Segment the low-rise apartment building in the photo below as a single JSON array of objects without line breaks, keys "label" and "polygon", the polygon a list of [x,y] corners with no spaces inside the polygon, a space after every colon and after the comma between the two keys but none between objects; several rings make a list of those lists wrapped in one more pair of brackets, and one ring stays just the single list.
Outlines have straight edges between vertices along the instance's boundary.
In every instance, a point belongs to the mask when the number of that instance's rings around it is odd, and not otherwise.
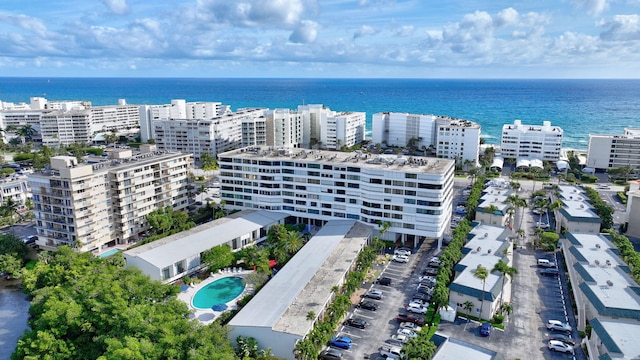
[{"label": "low-rise apartment building", "polygon": [[[304,339],[313,328],[315,323],[324,318],[326,308],[336,296],[332,288],[343,286],[348,274],[354,268],[359,252],[372,240],[373,228],[353,220],[334,220],[326,223],[301,249],[228,323],[229,339],[233,342],[239,336],[251,337],[257,340],[259,349],[270,349],[275,357],[284,359],[295,360],[294,352],[296,343]],[[314,318],[308,315],[315,314]]]},{"label": "low-rise apartment building", "polygon": [[601,220],[590,203],[586,194],[580,187],[571,185],[559,185],[557,192],[557,199],[561,201],[563,207],[556,211],[556,231],[563,229],[570,232],[581,233],[590,233],[597,234],[600,232]]},{"label": "low-rise apartment building", "polygon": [[638,180],[628,181],[629,185],[629,190],[626,195],[627,195],[626,215],[626,222],[627,228],[626,235],[633,237],[640,237],[640,181]]},{"label": "low-rise apartment building", "polygon": [[[490,272],[500,259],[510,266],[513,266],[509,250],[513,246],[508,238],[510,231],[504,227],[484,224],[477,224],[470,232],[471,239],[467,242],[462,250],[463,256],[459,263],[454,266],[455,276],[449,287],[450,291],[449,299],[451,304],[456,304],[458,312],[465,312],[464,305],[468,300],[472,305],[471,315],[484,319],[491,319],[501,306],[500,299],[504,302],[511,302],[511,280],[498,272]],[[486,268],[489,274],[484,281],[474,276],[476,269],[480,266]]]},{"label": "low-rise apartment building", "polygon": [[193,160],[190,154],[156,152],[154,146],[141,146],[142,152],[134,155],[131,150],[112,150],[108,160],[80,164],[75,157],[59,156],[51,158],[51,168],[28,176],[28,180],[33,196],[34,211],[38,238],[37,244],[41,249],[54,250],[57,246],[66,245],[74,247],[80,252],[98,251],[107,246],[134,242],[139,239],[139,235],[150,228],[145,215],[159,208],[171,207],[175,210],[183,210],[189,205],[188,173],[191,169]]},{"label": "low-rise apartment building", "polygon": [[285,212],[297,218],[297,222],[320,226],[330,220],[338,218],[356,220],[370,224],[389,224],[383,239],[416,245],[425,238],[441,239],[451,219],[454,161],[446,159],[394,156],[373,156],[357,152],[352,153],[284,148],[250,147],[219,154],[221,196],[229,209],[265,209]]},{"label": "low-rise apartment building", "polygon": [[552,126],[550,121],[544,121],[542,126],[522,124],[522,120],[515,120],[513,124],[507,124],[503,125],[501,142],[501,149],[503,158],[519,159],[521,158],[543,160],[557,162],[560,158],[563,136],[563,129],[557,126]]},{"label": "low-rise apartment building", "polygon": [[227,245],[235,252],[247,246],[254,246],[265,240],[269,229],[276,224],[283,224],[288,215],[284,213],[261,210],[244,210],[176,234],[143,245],[123,252],[127,267],[133,266],[138,268],[153,280],[169,283],[200,270],[205,266],[201,260],[202,253],[216,246]]},{"label": "low-rise apartment building", "polygon": [[640,165],[640,156],[637,155],[640,153],[640,128],[625,128],[623,135],[590,134],[586,163],[588,167],[598,170],[605,170],[611,168],[616,168],[629,166],[636,170]]},{"label": "low-rise apartment building", "polygon": [[507,226],[513,213],[510,213],[509,209],[513,207],[507,200],[508,198],[513,192],[508,183],[493,183],[484,189],[475,213],[475,221],[481,222],[486,224],[502,226]]},{"label": "low-rise apartment building", "polygon": [[31,193],[28,185],[27,176],[23,175],[12,175],[8,177],[0,179],[0,204],[4,204],[9,199],[16,203],[18,212],[23,212],[27,210],[26,205],[27,200],[31,200]]}]

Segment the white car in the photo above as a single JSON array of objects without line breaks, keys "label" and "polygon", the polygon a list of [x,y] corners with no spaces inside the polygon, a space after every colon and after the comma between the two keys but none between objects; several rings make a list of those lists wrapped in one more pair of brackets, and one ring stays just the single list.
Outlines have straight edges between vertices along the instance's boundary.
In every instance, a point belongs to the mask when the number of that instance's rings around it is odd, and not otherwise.
[{"label": "white car", "polygon": [[548,347],[550,350],[555,351],[567,353],[574,354],[574,350],[572,346],[561,341],[555,340],[549,340]]},{"label": "white car", "polygon": [[410,306],[415,307],[419,307],[428,306],[428,302],[418,299],[414,299],[407,305]]},{"label": "white car", "polygon": [[600,185],[596,188],[603,190],[607,190],[611,189],[611,187],[607,185]]},{"label": "white car", "polygon": [[414,331],[407,329],[403,329],[401,328],[397,330],[397,334],[400,335],[404,335],[409,338],[414,338],[418,336],[418,334]]},{"label": "white car", "polygon": [[401,334],[394,334],[396,335],[392,335],[390,339],[395,340],[403,344],[407,343],[410,339],[410,338],[405,335]]},{"label": "white car", "polygon": [[548,320],[547,324],[546,325],[547,329],[557,331],[571,332],[572,328],[569,324],[562,322],[558,320]]},{"label": "white car", "polygon": [[550,227],[551,226],[547,223],[541,222],[536,222],[536,227],[538,227],[542,229],[549,229]]},{"label": "white car", "polygon": [[394,261],[400,263],[408,263],[409,259],[409,257],[405,255],[393,255],[395,256],[391,259]]},{"label": "white car", "polygon": [[406,329],[411,330],[415,332],[419,332],[422,328],[414,323],[410,322],[403,322],[398,326],[402,329]]},{"label": "white car", "polygon": [[412,254],[410,249],[406,248],[399,248],[394,250],[394,255],[401,255],[408,256]]},{"label": "white car", "polygon": [[405,309],[409,312],[420,314],[426,314],[428,310],[428,307],[424,306],[414,306],[410,305]]}]

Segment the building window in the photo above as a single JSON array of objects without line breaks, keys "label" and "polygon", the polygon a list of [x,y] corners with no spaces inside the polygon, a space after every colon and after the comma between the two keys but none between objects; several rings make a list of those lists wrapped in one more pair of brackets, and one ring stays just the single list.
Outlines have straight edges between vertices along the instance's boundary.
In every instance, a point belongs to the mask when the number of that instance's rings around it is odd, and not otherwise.
[{"label": "building window", "polygon": [[166,267],[162,269],[162,279],[165,280],[169,278],[170,278],[170,271],[169,267]]}]

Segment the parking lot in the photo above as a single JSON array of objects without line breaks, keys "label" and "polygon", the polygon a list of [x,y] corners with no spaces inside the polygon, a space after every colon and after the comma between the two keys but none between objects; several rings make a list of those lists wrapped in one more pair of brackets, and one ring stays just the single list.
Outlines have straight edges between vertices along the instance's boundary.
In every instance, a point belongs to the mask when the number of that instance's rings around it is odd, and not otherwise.
[{"label": "parking lot", "polygon": [[352,339],[352,349],[341,350],[345,359],[360,359],[367,358],[372,359],[383,358],[379,353],[380,347],[398,331],[399,323],[396,319],[399,313],[404,311],[407,304],[415,291],[422,268],[435,252],[434,243],[425,243],[417,252],[409,256],[409,263],[402,263],[391,261],[375,270],[380,270],[380,277],[386,277],[392,280],[389,286],[373,283],[364,283],[363,288],[367,290],[374,289],[383,291],[383,298],[379,300],[369,298],[365,300],[375,303],[378,307],[376,311],[361,309],[354,305],[345,318],[360,318],[370,324],[364,329],[357,328],[343,324],[338,329],[335,336],[345,336]]}]

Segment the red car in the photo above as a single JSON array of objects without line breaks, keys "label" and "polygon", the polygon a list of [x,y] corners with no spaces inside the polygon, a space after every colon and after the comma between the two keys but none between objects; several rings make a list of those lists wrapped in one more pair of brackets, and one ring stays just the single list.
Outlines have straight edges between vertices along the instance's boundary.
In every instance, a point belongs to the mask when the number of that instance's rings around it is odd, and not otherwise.
[{"label": "red car", "polygon": [[420,326],[424,326],[424,316],[422,315],[413,314],[409,313],[400,313],[397,318],[398,323],[399,322],[410,322]]}]

